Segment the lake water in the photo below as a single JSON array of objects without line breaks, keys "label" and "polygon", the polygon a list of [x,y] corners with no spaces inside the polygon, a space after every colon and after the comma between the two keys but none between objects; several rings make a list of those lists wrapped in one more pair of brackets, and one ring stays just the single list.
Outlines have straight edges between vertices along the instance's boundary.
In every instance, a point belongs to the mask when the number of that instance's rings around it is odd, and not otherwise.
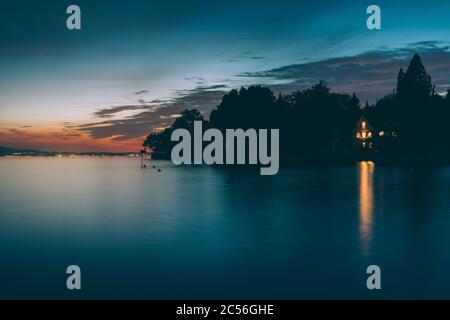
[{"label": "lake water", "polygon": [[[277,176],[260,176],[259,171],[231,170],[207,167],[176,167],[165,161],[147,162],[147,169],[141,169],[137,159],[116,158],[112,159],[4,159],[0,160],[0,298],[84,298],[205,299],[228,298],[238,299],[385,298],[450,298],[450,168],[413,169],[394,167],[380,167],[370,161],[342,167],[281,168]],[[82,291],[66,290],[66,267],[72,264],[80,265],[82,272]],[[369,291],[366,287],[366,267],[372,264],[380,265],[382,291]],[[152,168],[153,163],[161,172]]]}]

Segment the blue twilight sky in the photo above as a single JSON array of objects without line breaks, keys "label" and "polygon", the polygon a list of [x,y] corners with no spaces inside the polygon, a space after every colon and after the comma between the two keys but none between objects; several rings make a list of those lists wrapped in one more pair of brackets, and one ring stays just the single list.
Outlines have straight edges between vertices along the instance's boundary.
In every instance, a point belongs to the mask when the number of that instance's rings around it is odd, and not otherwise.
[{"label": "blue twilight sky", "polygon": [[[136,1],[83,1],[32,1],[2,1],[0,8],[0,145],[57,150],[135,150],[149,131],[159,129],[171,123],[181,109],[197,107],[207,115],[218,103],[223,94],[233,88],[255,84],[270,85],[276,93],[309,87],[320,80],[326,80],[334,91],[356,93],[361,100],[374,101],[394,89],[398,68],[407,67],[408,61],[416,51],[420,54],[440,93],[450,88],[450,2],[430,0],[426,1],[263,1]],[[366,27],[366,7],[371,4],[380,5],[382,14],[382,30],[369,31]],[[66,9],[72,3],[81,7],[82,31],[69,31],[66,27]]]}]

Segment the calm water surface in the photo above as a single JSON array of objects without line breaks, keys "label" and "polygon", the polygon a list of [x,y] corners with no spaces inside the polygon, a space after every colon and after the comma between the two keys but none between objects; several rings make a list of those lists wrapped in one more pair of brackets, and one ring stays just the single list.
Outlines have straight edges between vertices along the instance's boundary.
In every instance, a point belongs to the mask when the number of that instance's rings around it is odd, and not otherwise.
[{"label": "calm water surface", "polygon": [[[0,298],[156,298],[160,299],[229,298],[287,298],[450,298],[450,168],[411,169],[394,167],[382,167],[366,162],[344,167],[282,169],[277,176],[259,176],[259,171],[232,171],[207,167],[174,167],[170,162],[158,161],[148,162],[147,169],[140,169],[138,159],[7,159],[0,159]],[[82,268],[82,290],[78,292],[67,291],[65,268],[72,263]],[[371,264],[380,265],[382,272],[382,291],[375,292],[366,290],[366,267]],[[151,168],[154,163],[161,171]]]}]

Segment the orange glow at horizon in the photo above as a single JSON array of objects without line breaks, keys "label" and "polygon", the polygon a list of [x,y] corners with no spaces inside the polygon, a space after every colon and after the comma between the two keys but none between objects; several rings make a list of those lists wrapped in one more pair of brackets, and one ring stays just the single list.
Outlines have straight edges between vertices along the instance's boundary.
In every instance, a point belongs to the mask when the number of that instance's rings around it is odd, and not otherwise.
[{"label": "orange glow at horizon", "polygon": [[0,129],[0,146],[18,149],[32,149],[44,151],[69,152],[136,152],[140,150],[146,136],[123,140],[119,140],[120,136],[112,136],[107,138],[95,139],[88,134],[77,131],[73,131],[53,129]]}]

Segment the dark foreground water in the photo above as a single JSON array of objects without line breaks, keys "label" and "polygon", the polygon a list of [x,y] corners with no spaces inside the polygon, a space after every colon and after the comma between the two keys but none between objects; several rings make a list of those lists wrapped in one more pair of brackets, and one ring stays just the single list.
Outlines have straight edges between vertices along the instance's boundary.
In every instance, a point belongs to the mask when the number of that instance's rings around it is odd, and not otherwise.
[{"label": "dark foreground water", "polygon": [[[281,169],[277,176],[259,176],[257,171],[231,171],[206,167],[193,168],[172,166],[169,162],[148,162],[147,169],[141,170],[136,159],[0,159],[0,298],[143,298],[158,299],[231,298],[235,299],[286,298],[450,298],[450,168],[417,169],[382,167],[366,162],[346,167]],[[72,264],[80,265],[82,272],[82,291],[75,292],[66,289],[66,267]],[[372,264],[380,265],[382,274],[382,290],[377,292],[366,290],[366,267]],[[154,163],[161,171],[151,168]]]}]

